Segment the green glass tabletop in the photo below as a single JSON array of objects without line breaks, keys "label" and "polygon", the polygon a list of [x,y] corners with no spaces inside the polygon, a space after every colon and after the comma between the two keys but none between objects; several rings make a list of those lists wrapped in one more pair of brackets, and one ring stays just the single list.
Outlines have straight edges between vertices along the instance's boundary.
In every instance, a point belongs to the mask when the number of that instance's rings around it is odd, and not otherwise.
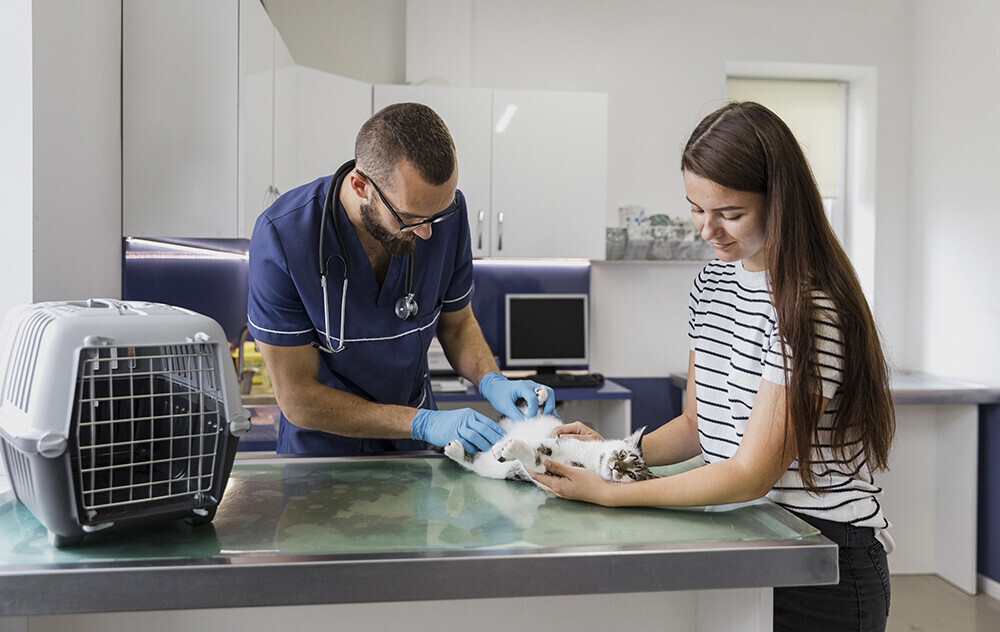
[{"label": "green glass tabletop", "polygon": [[356,459],[237,461],[213,523],[192,528],[184,521],[169,521],[88,534],[79,546],[57,549],[48,544],[45,530],[10,492],[0,495],[0,565],[33,564],[71,564],[166,559],[249,558],[265,556],[326,556],[414,552],[419,553],[502,550],[523,551],[567,547],[660,546],[685,543],[796,540],[819,532],[768,501],[731,507],[682,510],[656,508],[607,508],[550,497],[530,484],[481,478],[442,458],[389,458],[381,459]]}]

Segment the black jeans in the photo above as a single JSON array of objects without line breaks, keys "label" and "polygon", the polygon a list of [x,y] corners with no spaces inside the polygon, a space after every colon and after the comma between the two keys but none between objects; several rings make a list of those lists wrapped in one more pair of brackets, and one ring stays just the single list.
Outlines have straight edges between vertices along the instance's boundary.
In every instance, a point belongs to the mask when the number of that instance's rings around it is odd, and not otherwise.
[{"label": "black jeans", "polygon": [[775,588],[773,592],[774,632],[881,632],[885,630],[890,602],[890,583],[886,554],[882,545],[874,536],[874,529],[849,525],[796,514],[800,518],[818,528],[824,536],[836,543],[839,548],[839,567],[840,579],[838,585]]}]

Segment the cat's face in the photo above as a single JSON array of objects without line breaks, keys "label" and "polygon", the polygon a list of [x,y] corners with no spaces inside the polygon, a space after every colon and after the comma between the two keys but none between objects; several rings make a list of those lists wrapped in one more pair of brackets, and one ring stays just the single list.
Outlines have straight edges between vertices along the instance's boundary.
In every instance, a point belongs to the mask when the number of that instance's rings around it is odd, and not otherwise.
[{"label": "cat's face", "polygon": [[643,427],[622,441],[610,442],[608,452],[602,455],[599,474],[607,480],[614,482],[629,482],[657,478],[649,469],[642,455],[641,446],[641,439],[646,427]]}]

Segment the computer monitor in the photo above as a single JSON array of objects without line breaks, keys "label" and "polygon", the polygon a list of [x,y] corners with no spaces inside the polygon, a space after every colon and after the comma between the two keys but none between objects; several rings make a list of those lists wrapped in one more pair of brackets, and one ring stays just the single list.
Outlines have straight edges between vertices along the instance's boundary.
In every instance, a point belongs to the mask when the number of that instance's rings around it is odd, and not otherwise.
[{"label": "computer monitor", "polygon": [[533,368],[541,372],[551,372],[558,368],[586,368],[589,363],[589,318],[587,294],[506,294],[505,299],[505,367],[510,368]]}]

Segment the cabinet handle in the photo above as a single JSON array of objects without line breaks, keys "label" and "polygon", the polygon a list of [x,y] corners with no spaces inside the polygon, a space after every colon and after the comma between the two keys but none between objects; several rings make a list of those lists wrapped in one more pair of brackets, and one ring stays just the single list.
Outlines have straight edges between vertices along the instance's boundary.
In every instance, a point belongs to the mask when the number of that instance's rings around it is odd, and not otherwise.
[{"label": "cabinet handle", "polygon": [[483,245],[483,227],[485,216],[485,211],[480,209],[478,216],[478,228],[477,249],[482,251]]},{"label": "cabinet handle", "polygon": [[503,230],[504,213],[499,211],[498,216],[498,251],[502,250]]}]

